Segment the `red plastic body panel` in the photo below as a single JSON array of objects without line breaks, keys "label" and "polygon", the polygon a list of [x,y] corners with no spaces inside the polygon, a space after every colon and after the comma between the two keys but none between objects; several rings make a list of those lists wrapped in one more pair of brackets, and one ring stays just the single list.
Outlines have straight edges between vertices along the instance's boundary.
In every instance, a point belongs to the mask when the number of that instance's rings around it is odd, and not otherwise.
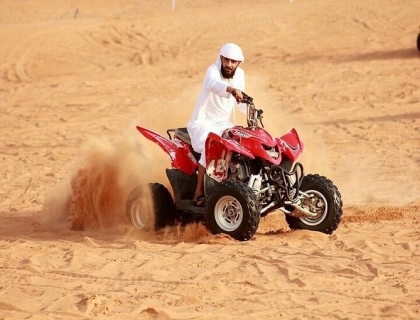
[{"label": "red plastic body panel", "polygon": [[[235,127],[228,130],[227,132],[233,139],[237,141],[255,157],[264,159],[276,165],[280,163],[282,159],[279,148],[277,140],[271,137],[264,129],[260,128],[252,131],[245,128],[239,127]],[[278,156],[274,157],[268,154],[266,149],[267,147],[273,149],[273,151],[277,152]]]},{"label": "red plastic body panel", "polygon": [[206,151],[206,165],[207,173],[209,176],[217,181],[221,181],[227,178],[228,170],[230,163],[232,152],[236,152],[244,155],[254,160],[254,155],[240,144],[234,140],[229,139],[225,139],[221,137],[214,133],[210,132],[207,138],[205,147]]},{"label": "red plastic body panel", "polygon": [[[206,164],[207,174],[217,181],[222,181],[227,178],[231,158],[233,153],[239,153],[251,159],[259,158],[264,159],[275,165],[281,164],[283,154],[294,162],[299,156],[303,152],[304,146],[297,133],[293,127],[289,132],[279,138],[272,138],[264,129],[260,128],[252,131],[242,127],[232,127],[225,132],[230,138],[225,138],[213,133],[209,133],[206,142]],[[191,151],[191,146],[176,138],[168,139],[153,131],[137,126],[137,128],[145,137],[159,145],[169,156],[171,162],[172,168],[180,170],[190,175],[196,171],[198,164]]]},{"label": "red plastic body panel", "polygon": [[180,170],[190,175],[194,173],[198,165],[198,163],[190,150],[190,146],[184,142],[180,140],[175,138],[171,140],[164,137],[159,134],[147,129],[137,126],[137,128],[145,137],[154,142],[158,144],[169,156],[171,162],[172,168]]},{"label": "red plastic body panel", "polygon": [[287,157],[293,161],[295,161],[303,151],[304,149],[304,145],[302,141],[301,141],[297,132],[293,127],[290,132],[289,132],[277,139],[279,144],[281,147],[281,152],[284,153]]}]

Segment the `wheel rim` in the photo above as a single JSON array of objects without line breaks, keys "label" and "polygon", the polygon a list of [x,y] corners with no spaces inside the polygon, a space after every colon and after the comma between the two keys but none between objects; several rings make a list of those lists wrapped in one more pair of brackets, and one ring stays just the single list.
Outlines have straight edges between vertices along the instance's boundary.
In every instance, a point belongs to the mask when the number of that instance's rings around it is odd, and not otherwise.
[{"label": "wheel rim", "polygon": [[145,227],[151,223],[150,218],[146,213],[143,202],[141,200],[137,200],[132,203],[132,205],[130,209],[130,213],[132,222],[135,227],[141,229],[145,228]]},{"label": "wheel rim", "polygon": [[304,223],[308,225],[315,226],[323,221],[327,215],[328,211],[328,204],[327,200],[321,192],[314,190],[308,190],[304,192],[312,197],[310,197],[305,199],[303,204],[303,208],[304,207],[312,212],[316,212],[316,216],[312,218],[300,218]]},{"label": "wheel rim", "polygon": [[235,198],[231,196],[224,196],[219,199],[216,204],[214,213],[216,222],[219,227],[225,231],[232,231],[237,229],[241,223],[243,219],[243,210],[241,205],[239,201]]}]

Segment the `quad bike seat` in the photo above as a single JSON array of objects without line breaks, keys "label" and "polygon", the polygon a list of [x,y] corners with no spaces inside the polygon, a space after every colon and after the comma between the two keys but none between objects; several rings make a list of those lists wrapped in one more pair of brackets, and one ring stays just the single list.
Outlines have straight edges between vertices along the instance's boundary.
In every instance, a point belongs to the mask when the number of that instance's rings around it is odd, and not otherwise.
[{"label": "quad bike seat", "polygon": [[182,127],[184,128],[180,128],[174,129],[174,134],[177,138],[190,145],[192,147],[190,148],[193,155],[196,160],[199,161],[201,154],[193,150],[190,136],[188,132],[186,127]]},{"label": "quad bike seat", "polygon": [[183,127],[185,128],[179,128],[175,129],[175,130],[174,134],[181,140],[190,145],[191,145],[191,139],[187,130],[187,128]]}]

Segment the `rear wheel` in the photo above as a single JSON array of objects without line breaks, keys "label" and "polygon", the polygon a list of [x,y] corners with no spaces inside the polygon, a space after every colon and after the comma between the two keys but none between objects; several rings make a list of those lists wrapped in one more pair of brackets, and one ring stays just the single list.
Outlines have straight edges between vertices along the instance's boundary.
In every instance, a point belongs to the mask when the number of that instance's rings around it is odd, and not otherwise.
[{"label": "rear wheel", "polygon": [[131,191],[126,204],[126,215],[133,226],[138,229],[144,229],[153,228],[156,230],[163,228],[167,225],[174,225],[175,207],[174,202],[171,195],[166,187],[158,183],[151,183],[149,186],[153,201],[153,213],[147,207],[145,199],[148,195],[148,194],[144,192],[144,186],[138,186]]},{"label": "rear wheel", "polygon": [[309,197],[302,200],[301,206],[307,210],[317,214],[315,217],[307,218],[299,218],[288,215],[286,215],[286,221],[291,229],[304,229],[322,232],[328,234],[332,234],[338,227],[343,211],[343,204],[340,193],[332,181],[322,176],[309,174],[303,178],[300,190],[306,193]]},{"label": "rear wheel", "polygon": [[216,185],[209,196],[207,204],[206,223],[208,230],[214,234],[223,233],[228,235],[237,240],[244,241],[251,239],[255,233],[258,227],[260,218],[259,206],[256,197],[250,188],[245,184],[239,181],[228,180]]}]

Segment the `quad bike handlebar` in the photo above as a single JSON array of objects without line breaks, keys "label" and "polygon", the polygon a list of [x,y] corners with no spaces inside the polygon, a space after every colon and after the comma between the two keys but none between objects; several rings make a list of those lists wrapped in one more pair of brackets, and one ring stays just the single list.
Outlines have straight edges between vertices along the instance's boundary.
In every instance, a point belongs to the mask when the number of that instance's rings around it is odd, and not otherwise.
[{"label": "quad bike handlebar", "polygon": [[253,102],[253,98],[246,94],[246,93],[242,92],[243,98],[239,102],[247,105],[247,121],[248,127],[252,130],[254,130],[259,127],[265,128],[262,122],[262,118],[263,110],[261,109],[256,109],[255,105]]},{"label": "quad bike handlebar", "polygon": [[253,102],[253,98],[246,94],[247,93],[242,92],[243,99],[240,100],[240,103],[251,103]]}]

